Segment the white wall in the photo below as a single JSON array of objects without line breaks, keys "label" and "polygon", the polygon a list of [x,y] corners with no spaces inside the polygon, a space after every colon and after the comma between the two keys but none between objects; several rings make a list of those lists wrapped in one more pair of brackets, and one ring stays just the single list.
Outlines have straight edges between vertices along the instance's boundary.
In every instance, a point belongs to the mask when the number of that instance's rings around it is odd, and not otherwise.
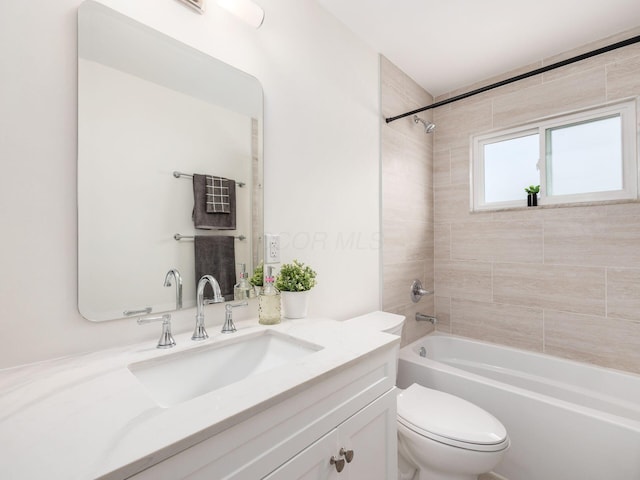
[{"label": "white wall", "polygon": [[[266,12],[265,22],[258,31],[246,26],[209,1],[207,13],[201,17],[174,0],[104,0],[107,5],[253,75],[261,81],[265,92],[265,230],[283,233],[283,261],[299,258],[317,269],[320,280],[312,298],[311,314],[343,318],[379,307],[379,138],[378,57],[312,0],[259,0]],[[83,319],[77,311],[76,200],[76,12],[79,0],[35,0],[31,2],[0,2],[0,157],[0,219],[3,225],[0,252],[0,310],[4,341],[0,351],[1,367],[145,340],[154,342],[158,334],[153,326],[138,327],[132,319],[95,324]],[[194,310],[174,315],[175,331],[192,329]],[[219,306],[207,309],[208,324],[221,323],[222,311]],[[243,315],[256,315],[254,304]]]}]

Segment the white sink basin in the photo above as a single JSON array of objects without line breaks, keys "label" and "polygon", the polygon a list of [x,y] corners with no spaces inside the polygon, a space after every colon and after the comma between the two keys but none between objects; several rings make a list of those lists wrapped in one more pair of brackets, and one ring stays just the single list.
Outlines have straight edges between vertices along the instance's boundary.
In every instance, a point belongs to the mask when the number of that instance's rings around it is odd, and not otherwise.
[{"label": "white sink basin", "polygon": [[222,343],[206,345],[181,352],[171,353],[159,358],[132,364],[127,367],[145,387],[160,406],[169,407],[274,368],[321,350],[321,346],[284,335],[272,330],[265,330],[254,334],[226,340]]}]

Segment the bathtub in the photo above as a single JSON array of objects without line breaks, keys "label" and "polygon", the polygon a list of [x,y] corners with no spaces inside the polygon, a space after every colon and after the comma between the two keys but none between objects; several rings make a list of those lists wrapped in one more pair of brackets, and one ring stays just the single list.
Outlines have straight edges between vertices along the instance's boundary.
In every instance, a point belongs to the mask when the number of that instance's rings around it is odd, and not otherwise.
[{"label": "bathtub", "polygon": [[[469,400],[493,414],[504,424],[511,440],[511,446],[502,462],[493,471],[511,480],[640,480],[640,376],[615,370],[450,335],[435,333],[402,348],[399,355],[397,385],[403,389],[414,383],[447,392]],[[419,356],[422,347],[427,357]]]}]

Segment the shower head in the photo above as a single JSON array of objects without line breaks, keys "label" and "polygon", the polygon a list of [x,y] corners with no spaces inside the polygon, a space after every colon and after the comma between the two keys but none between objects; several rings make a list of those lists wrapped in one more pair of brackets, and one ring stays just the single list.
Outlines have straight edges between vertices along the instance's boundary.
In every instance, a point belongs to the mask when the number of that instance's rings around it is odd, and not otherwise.
[{"label": "shower head", "polygon": [[424,120],[416,115],[413,116],[414,123],[422,123],[424,126],[424,130],[427,134],[431,133],[435,130],[436,126],[435,124]]}]

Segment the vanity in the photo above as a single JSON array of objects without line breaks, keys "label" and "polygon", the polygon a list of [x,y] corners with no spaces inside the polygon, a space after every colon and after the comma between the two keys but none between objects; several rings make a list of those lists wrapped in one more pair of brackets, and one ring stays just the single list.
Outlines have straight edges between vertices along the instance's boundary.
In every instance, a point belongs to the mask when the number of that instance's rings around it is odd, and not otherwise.
[{"label": "vanity", "polygon": [[[175,347],[158,349],[153,334],[145,342],[0,370],[0,477],[13,480],[168,479],[330,479],[397,478],[395,377],[400,338],[380,332],[366,333],[343,322],[320,318],[284,321],[277,326],[260,326],[255,318],[236,323],[237,332],[223,335],[208,317],[209,339],[192,342],[191,332],[175,335]],[[196,307],[198,277],[194,244],[198,236],[227,236],[235,248],[224,260],[228,265],[244,265],[250,275],[263,257],[263,90],[258,80],[92,0],[87,0],[78,9],[78,310],[89,322],[149,320],[168,317],[171,311]],[[192,219],[195,174],[206,174],[237,182],[236,229],[201,230]],[[172,272],[175,289],[166,280]]]},{"label": "vanity", "polygon": [[[151,342],[13,368],[0,372],[0,442],[3,446],[0,469],[10,479],[198,479],[329,479],[396,478],[397,464],[395,370],[400,338],[375,331],[364,336],[360,330],[342,322],[326,319],[291,320],[272,327],[259,326],[256,319],[238,322],[238,332],[228,335],[216,333],[204,342],[191,342],[189,334],[176,335],[175,348],[160,350]],[[211,359],[223,364],[218,375],[209,370]],[[211,377],[227,377],[222,386],[210,382]]]}]

